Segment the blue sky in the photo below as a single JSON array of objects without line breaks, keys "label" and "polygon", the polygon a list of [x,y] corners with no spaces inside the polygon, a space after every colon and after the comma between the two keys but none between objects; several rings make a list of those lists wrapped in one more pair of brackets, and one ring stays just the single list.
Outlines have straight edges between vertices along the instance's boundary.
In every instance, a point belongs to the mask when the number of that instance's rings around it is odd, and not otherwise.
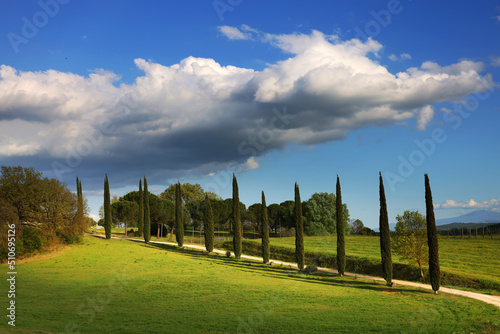
[{"label": "blue sky", "polygon": [[49,176],[61,179],[73,189],[75,176],[79,176],[94,215],[102,202],[103,173],[108,173],[113,194],[122,195],[136,188],[139,178],[145,175],[156,194],[175,181],[198,183],[226,198],[231,196],[230,176],[234,171],[238,177],[241,199],[247,206],[260,201],[260,191],[265,190],[268,204],[293,198],[293,182],[299,183],[303,200],[318,192],[335,192],[335,176],[340,176],[344,198],[353,217],[374,228],[378,223],[378,172],[384,176],[390,220],[405,210],[424,210],[424,172],[429,174],[438,218],[452,217],[476,209],[500,210],[500,151],[500,91],[500,5],[494,1],[469,2],[393,1],[350,2],[221,0],[217,1],[39,1],[3,1],[0,9],[0,164],[32,166]]}]

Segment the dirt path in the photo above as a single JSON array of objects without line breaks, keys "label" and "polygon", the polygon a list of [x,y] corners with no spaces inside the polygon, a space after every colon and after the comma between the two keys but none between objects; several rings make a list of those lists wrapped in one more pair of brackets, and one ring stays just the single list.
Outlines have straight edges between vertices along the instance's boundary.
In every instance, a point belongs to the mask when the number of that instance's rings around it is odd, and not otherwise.
[{"label": "dirt path", "polygon": [[[439,291],[450,294],[476,299],[500,308],[500,296],[496,296],[467,291],[448,288],[444,287],[440,287]],[[392,280],[397,285],[410,286],[430,290],[432,290],[431,285],[414,282],[399,280]],[[355,276],[362,278],[379,281],[386,281],[382,278],[373,276],[345,272],[345,276]],[[278,260],[270,260],[271,265],[277,265],[290,266],[293,268],[297,268],[297,264]],[[184,247],[188,249],[205,250],[204,246],[193,244],[185,244]],[[260,262],[264,261],[261,257],[257,257],[246,255],[242,255],[240,258]],[[329,268],[318,267],[318,270],[325,272],[336,274],[338,273],[337,271]],[[150,241],[150,243],[177,246],[177,243],[171,242]],[[114,237],[112,238],[123,239],[134,241],[142,241],[139,239],[128,238],[122,237]],[[226,250],[214,249],[213,252],[220,254],[226,254]],[[89,234],[98,237],[104,237],[103,235],[95,234]],[[234,253],[232,253],[233,257]]]}]

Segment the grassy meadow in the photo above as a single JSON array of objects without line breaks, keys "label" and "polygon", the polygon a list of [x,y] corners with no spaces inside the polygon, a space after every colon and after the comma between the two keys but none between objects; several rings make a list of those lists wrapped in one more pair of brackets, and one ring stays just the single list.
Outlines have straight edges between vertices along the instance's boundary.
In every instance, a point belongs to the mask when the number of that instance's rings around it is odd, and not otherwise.
[{"label": "grassy meadow", "polygon": [[[500,238],[496,237],[492,239],[488,237],[469,238],[449,237],[440,237],[439,242],[440,263],[441,271],[472,278],[476,278],[493,281],[500,284]],[[353,256],[375,260],[380,260],[380,242],[379,237],[363,236],[346,236],[346,252],[347,256]],[[336,236],[324,236],[322,237],[305,237],[304,242],[306,251],[319,253],[336,254]],[[271,240],[272,245],[290,248],[295,248],[295,238],[277,238]],[[393,262],[405,263],[398,255],[393,252]]]},{"label": "grassy meadow", "polygon": [[[386,333],[461,332],[494,333],[500,330],[500,309],[475,300],[442,294],[434,295],[430,292],[406,287],[387,288],[383,283],[324,274],[306,275],[291,269],[266,265],[167,246],[163,246],[116,239],[107,240],[86,236],[82,245],[71,246],[55,253],[31,258],[17,265],[18,274],[16,292],[17,319],[15,330],[8,326],[5,320],[0,324],[0,332],[27,333],[115,333],[305,333],[320,332],[353,333],[381,332]],[[1,291],[7,291],[6,280],[0,283]],[[1,304],[6,305],[6,294],[2,293]],[[3,263],[0,270],[7,272],[7,267]]]}]

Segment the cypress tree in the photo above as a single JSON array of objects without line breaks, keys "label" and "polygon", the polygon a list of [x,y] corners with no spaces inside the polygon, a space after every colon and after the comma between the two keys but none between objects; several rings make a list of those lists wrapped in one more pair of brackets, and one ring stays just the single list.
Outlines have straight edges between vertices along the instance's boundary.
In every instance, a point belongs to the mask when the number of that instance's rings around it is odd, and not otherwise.
[{"label": "cypress tree", "polygon": [[150,214],[149,195],[147,181],[146,177],[144,177],[144,189],[143,193],[144,201],[144,224],[143,229],[144,239],[147,244],[150,241],[151,237],[151,233]]},{"label": "cypress tree", "polygon": [[204,230],[205,238],[205,245],[206,249],[208,252],[212,252],[214,247],[214,220],[212,207],[209,199],[207,193],[205,196],[205,207],[204,218],[205,232]]},{"label": "cypress tree", "polygon": [[343,213],[343,208],[341,196],[341,191],[340,182],[337,174],[336,193],[336,210],[337,244],[337,263],[339,275],[343,277],[346,263],[345,244],[344,230]]},{"label": "cypress tree", "polygon": [[106,239],[110,239],[111,237],[111,230],[112,224],[111,209],[110,196],[109,183],[108,178],[106,173],[105,177],[104,188],[104,224]]},{"label": "cypress tree", "polygon": [[182,202],[182,195],[180,182],[178,182],[175,186],[174,188],[175,192],[175,220],[176,236],[176,240],[178,244],[179,247],[183,247],[184,233],[184,228]]},{"label": "cypress tree", "polygon": [[84,221],[83,202],[83,196],[81,182],[77,176],[76,180],[77,186],[77,214],[78,226],[82,228],[84,227]]},{"label": "cypress tree", "polygon": [[384,186],[382,177],[379,171],[379,193],[380,207],[379,222],[380,240],[381,256],[383,276],[389,286],[393,286],[392,279],[392,261],[391,246],[390,231],[389,226],[387,209]]},{"label": "cypress tree", "polygon": [[262,210],[261,214],[262,228],[262,251],[263,263],[268,263],[270,259],[270,251],[269,230],[268,215],[265,197],[264,191],[262,191]]},{"label": "cypress tree", "polygon": [[295,183],[295,206],[294,211],[295,217],[296,239],[295,237],[296,253],[296,257],[297,263],[299,270],[303,270],[305,263],[304,245],[303,236],[303,226],[302,209],[302,205],[301,203],[299,187],[297,183]]},{"label": "cypress tree", "polygon": [[241,258],[242,250],[242,239],[241,222],[239,200],[239,193],[237,181],[235,176],[233,172],[233,184],[232,182],[233,188],[232,209],[233,235],[233,246],[235,257],[237,259]]},{"label": "cypress tree", "polygon": [[429,272],[432,289],[433,289],[435,294],[437,294],[440,286],[441,275],[440,274],[439,256],[438,243],[437,228],[436,228],[432,196],[428,175],[425,173],[425,193],[426,209],[427,231],[428,240],[429,256]]},{"label": "cypress tree", "polygon": [[138,228],[138,232],[141,237],[145,236],[144,235],[144,230],[143,232],[144,224],[144,199],[142,185],[142,179],[140,179],[139,190],[139,211]]}]

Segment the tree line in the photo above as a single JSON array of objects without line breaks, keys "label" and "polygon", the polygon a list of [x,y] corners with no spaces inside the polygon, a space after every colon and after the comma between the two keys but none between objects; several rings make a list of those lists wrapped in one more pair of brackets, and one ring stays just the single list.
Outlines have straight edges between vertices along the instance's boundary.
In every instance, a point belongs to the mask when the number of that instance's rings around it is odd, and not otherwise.
[{"label": "tree line", "polygon": [[24,255],[45,249],[49,249],[61,243],[68,244],[79,242],[90,223],[90,218],[86,217],[88,210],[88,206],[84,198],[81,181],[76,179],[77,190],[76,194],[71,192],[65,184],[58,180],[45,177],[33,168],[24,168],[20,166],[1,166],[0,185],[0,258],[4,259],[7,253],[7,231],[8,225],[15,224],[16,244],[16,255]]}]

